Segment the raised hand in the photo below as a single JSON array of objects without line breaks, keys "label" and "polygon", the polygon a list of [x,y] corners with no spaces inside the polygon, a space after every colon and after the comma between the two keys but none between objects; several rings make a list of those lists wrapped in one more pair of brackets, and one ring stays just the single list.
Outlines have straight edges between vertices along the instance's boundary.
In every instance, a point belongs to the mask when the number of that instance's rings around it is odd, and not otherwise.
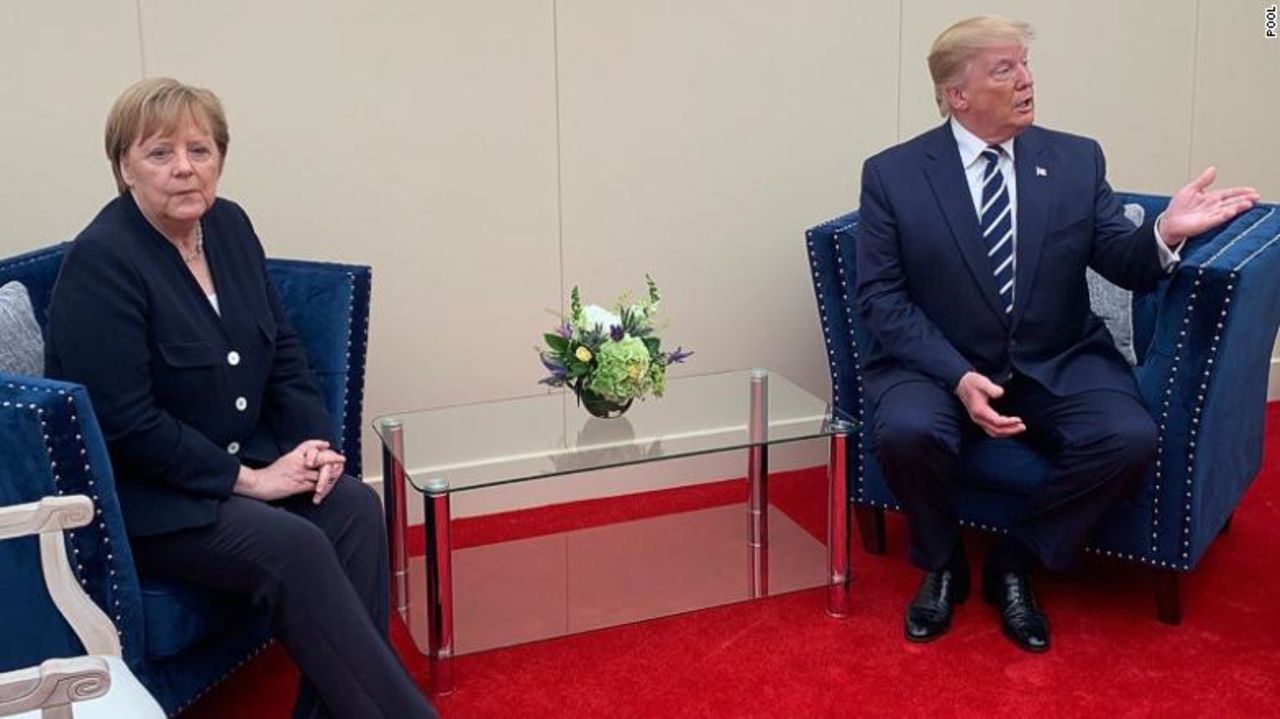
[{"label": "raised hand", "polygon": [[1216,168],[1211,166],[1205,169],[1198,177],[1175,194],[1160,219],[1158,228],[1166,246],[1177,247],[1188,237],[1198,234],[1229,220],[1252,207],[1261,198],[1256,189],[1251,187],[1236,187],[1219,190],[1209,190],[1216,177]]},{"label": "raised hand", "polygon": [[991,405],[991,401],[1004,395],[1004,389],[980,373],[971,371],[962,376],[954,391],[965,407],[971,420],[990,436],[997,438],[1010,437],[1025,431],[1026,427],[1021,418],[1001,415]]}]

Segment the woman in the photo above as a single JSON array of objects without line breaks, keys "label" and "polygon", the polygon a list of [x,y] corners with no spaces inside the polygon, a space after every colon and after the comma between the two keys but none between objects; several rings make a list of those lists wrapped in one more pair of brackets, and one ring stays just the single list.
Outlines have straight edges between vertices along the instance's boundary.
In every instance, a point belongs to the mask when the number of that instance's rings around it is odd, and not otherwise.
[{"label": "woman", "polygon": [[47,356],[49,374],[86,385],[107,438],[131,546],[140,570],[250,597],[268,607],[274,631],[304,674],[293,715],[364,718],[436,716],[386,643],[389,607],[385,534],[377,496],[358,480],[343,474],[344,458],[328,445],[332,425],[298,339],[267,276],[263,250],[243,209],[215,194],[230,138],[221,105],[213,93],[168,79],[148,79],[129,87],[110,109],[105,146],[120,192],[76,238],[65,260],[51,302]]}]

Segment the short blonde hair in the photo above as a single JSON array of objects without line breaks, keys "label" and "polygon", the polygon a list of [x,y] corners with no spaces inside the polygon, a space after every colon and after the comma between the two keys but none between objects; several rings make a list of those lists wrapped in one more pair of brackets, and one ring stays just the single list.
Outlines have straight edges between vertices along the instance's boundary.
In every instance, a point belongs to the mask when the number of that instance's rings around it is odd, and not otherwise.
[{"label": "short blonde hair", "polygon": [[961,80],[968,72],[975,57],[984,49],[995,46],[1016,43],[1026,48],[1034,37],[1033,29],[1028,23],[994,15],[984,15],[961,20],[943,31],[933,43],[927,62],[935,89],[935,100],[943,118],[950,116],[950,108],[946,100],[945,91],[947,87]]},{"label": "short blonde hair", "polygon": [[117,98],[108,115],[105,132],[105,147],[120,194],[129,192],[122,174],[121,165],[130,147],[137,142],[155,134],[175,131],[187,112],[211,134],[219,152],[219,166],[225,161],[229,143],[228,125],[221,103],[215,94],[206,89],[189,86],[171,78],[149,78],[131,85]]}]

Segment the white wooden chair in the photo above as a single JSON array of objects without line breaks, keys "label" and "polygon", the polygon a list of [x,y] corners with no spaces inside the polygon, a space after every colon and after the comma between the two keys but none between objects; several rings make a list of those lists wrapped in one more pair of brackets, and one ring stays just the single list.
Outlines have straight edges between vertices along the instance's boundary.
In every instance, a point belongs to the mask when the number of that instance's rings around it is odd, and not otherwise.
[{"label": "white wooden chair", "polygon": [[116,629],[109,617],[88,597],[79,584],[68,560],[63,531],[87,525],[95,514],[91,500],[82,495],[61,497],[46,497],[36,502],[0,508],[0,541],[38,534],[42,572],[50,597],[88,652],[86,656],[47,659],[38,666],[0,673],[0,717],[16,716],[25,719],[90,719],[98,717],[117,719],[162,719],[165,715],[160,706],[137,680],[122,659],[120,643]]}]

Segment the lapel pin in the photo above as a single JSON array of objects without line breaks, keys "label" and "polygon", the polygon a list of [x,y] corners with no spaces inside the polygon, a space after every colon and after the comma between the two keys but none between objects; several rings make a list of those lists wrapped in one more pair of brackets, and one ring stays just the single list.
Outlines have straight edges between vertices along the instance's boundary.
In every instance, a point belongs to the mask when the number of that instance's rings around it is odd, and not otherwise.
[{"label": "lapel pin", "polygon": [[1035,166],[1035,172],[1036,176],[1041,177],[1048,177],[1048,172],[1046,168],[1039,166]]}]

